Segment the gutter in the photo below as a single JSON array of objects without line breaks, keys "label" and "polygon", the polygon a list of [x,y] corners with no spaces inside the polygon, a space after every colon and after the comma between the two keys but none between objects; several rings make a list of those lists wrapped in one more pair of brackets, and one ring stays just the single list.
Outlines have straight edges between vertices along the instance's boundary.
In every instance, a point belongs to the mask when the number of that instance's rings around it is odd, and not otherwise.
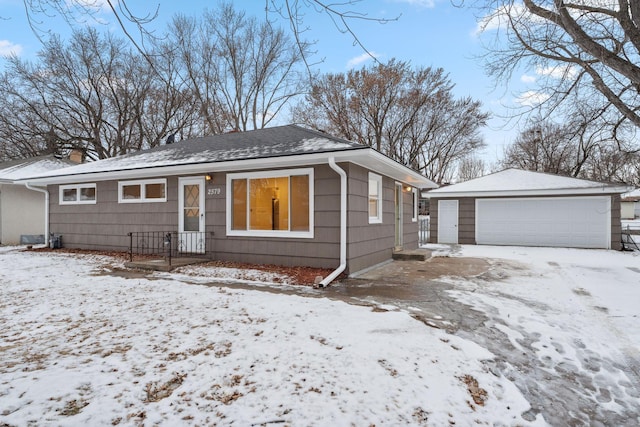
[{"label": "gutter", "polygon": [[48,190],[41,188],[36,187],[32,187],[28,181],[23,185],[28,189],[35,191],[40,192],[45,194],[45,228],[44,232],[45,242],[45,246],[49,246],[49,202],[50,196]]},{"label": "gutter", "polygon": [[335,157],[330,157],[327,162],[331,168],[340,175],[340,265],[319,283],[319,287],[326,287],[346,269],[347,263],[346,257],[347,247],[347,173],[335,163]]}]

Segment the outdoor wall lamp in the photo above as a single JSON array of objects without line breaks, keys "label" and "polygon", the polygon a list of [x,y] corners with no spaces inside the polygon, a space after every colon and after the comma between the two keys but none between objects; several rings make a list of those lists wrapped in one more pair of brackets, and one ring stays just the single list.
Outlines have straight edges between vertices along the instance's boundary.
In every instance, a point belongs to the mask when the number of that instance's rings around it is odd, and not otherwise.
[{"label": "outdoor wall lamp", "polygon": [[209,173],[205,175],[205,179],[206,181],[210,181],[213,180],[213,173]]}]

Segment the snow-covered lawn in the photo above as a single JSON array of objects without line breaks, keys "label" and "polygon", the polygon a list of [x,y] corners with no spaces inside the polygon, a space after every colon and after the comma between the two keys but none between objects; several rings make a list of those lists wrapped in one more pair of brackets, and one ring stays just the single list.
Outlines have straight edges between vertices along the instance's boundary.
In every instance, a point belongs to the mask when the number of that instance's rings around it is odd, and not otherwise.
[{"label": "snow-covered lawn", "polygon": [[[429,327],[389,304],[373,309],[324,298],[322,291],[305,290],[306,296],[194,284],[212,280],[210,274],[234,275],[233,271],[214,272],[198,267],[175,273],[128,278],[103,273],[111,258],[83,255],[23,251],[0,247],[0,426],[117,425],[233,425],[350,426],[425,425],[429,426],[633,425],[640,424],[639,360],[640,356],[640,254],[581,250],[472,246],[442,247],[435,252],[439,256],[471,256],[489,259],[490,272],[476,278],[441,278],[453,285],[447,297],[487,316],[485,327],[505,336],[506,345],[480,332],[460,330],[454,335]],[[579,402],[558,402],[568,408],[588,405],[594,419],[543,419],[542,405],[553,405],[554,389],[562,387],[578,388]],[[256,281],[273,280],[256,272]],[[540,363],[529,364],[523,353]],[[601,419],[614,413],[611,423]]]},{"label": "snow-covered lawn", "polygon": [[402,312],[386,312],[316,297],[310,298],[249,290],[235,290],[182,283],[168,277],[153,279],[116,277],[99,273],[108,259],[99,257],[4,250],[0,250],[0,426],[117,425],[285,425],[302,426],[435,425],[542,425],[541,419],[526,423],[519,415],[530,407],[513,384],[503,377],[491,374],[481,362],[495,355],[469,341],[428,327]]}]

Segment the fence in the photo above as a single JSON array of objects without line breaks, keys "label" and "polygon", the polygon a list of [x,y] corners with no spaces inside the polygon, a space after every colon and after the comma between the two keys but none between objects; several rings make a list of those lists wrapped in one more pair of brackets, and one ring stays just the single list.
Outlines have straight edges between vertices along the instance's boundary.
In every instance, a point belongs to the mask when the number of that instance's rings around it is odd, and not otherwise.
[{"label": "fence", "polygon": [[172,258],[185,257],[199,257],[210,258],[212,254],[211,248],[213,239],[209,233],[199,232],[154,231],[152,232],[129,232],[129,258],[132,262],[134,255],[143,256],[160,256],[166,259],[170,266]]},{"label": "fence", "polygon": [[429,231],[430,221],[430,217],[420,217],[418,221],[419,229],[418,234],[419,232],[419,246],[424,245],[428,243],[430,234]]}]

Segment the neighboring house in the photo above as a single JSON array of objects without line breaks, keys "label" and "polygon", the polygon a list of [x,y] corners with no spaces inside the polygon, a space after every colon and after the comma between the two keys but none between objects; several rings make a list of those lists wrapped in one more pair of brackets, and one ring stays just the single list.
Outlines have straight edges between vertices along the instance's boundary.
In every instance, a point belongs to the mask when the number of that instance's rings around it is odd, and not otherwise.
[{"label": "neighboring house", "polygon": [[621,199],[621,218],[627,220],[635,219],[636,218],[640,218],[640,189],[636,189],[630,192],[622,194]]},{"label": "neighboring house", "polygon": [[51,156],[42,156],[27,159],[17,160],[0,163],[0,244],[7,245],[16,245],[22,242],[44,243],[46,231],[45,210],[45,192],[41,189],[29,189],[23,183],[17,184],[16,181],[37,174],[70,166],[72,162]]},{"label": "neighboring house", "polygon": [[76,166],[27,180],[32,184],[46,185],[50,193],[50,230],[63,236],[64,247],[106,250],[126,250],[129,245],[128,232],[175,230],[186,236],[190,233],[205,233],[214,239],[210,249],[184,248],[185,252],[207,250],[216,259],[261,264],[331,268],[341,265],[346,272],[353,273],[391,259],[394,249],[415,249],[418,244],[418,197],[420,189],[437,187],[430,180],[366,146],[293,125],[193,139],[131,154]]},{"label": "neighboring house", "polygon": [[513,169],[503,171],[423,193],[431,199],[431,217],[430,242],[443,243],[593,248],[621,249],[620,194],[629,190],[627,186],[603,183],[549,174]]}]

